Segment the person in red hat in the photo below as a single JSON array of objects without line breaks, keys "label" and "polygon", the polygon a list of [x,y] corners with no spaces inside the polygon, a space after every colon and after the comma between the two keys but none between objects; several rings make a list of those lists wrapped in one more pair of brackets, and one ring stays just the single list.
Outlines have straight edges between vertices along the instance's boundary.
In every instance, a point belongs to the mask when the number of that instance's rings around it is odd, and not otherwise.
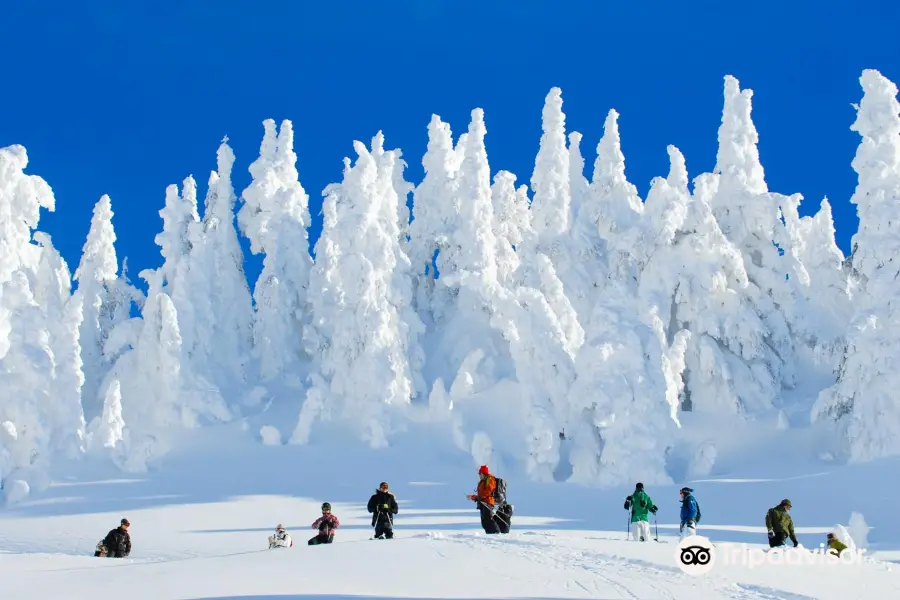
[{"label": "person in red hat", "polygon": [[498,499],[498,492],[505,492],[505,484],[491,473],[486,465],[482,465],[479,469],[479,481],[475,494],[466,495],[468,499],[477,503],[480,513],[482,526],[486,534],[509,533],[509,517],[501,513],[500,508],[507,506],[503,493]]}]

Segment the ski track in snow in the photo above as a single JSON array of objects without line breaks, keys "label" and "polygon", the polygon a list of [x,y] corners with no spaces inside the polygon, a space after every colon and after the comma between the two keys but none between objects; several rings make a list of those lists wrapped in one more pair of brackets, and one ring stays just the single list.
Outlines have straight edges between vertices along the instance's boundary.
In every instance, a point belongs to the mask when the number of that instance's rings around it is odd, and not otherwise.
[{"label": "ski track in snow", "polygon": [[[532,561],[565,571],[572,571],[575,575],[570,581],[594,598],[601,597],[608,593],[605,588],[613,589],[621,598],[639,599],[644,598],[674,599],[679,598],[669,590],[673,587],[681,587],[695,578],[681,572],[677,567],[665,567],[651,562],[619,557],[599,551],[574,549],[561,545],[545,534],[527,533],[535,538],[546,538],[525,540],[514,538],[473,538],[467,535],[455,535],[437,538],[475,548],[486,545],[501,552],[509,552],[510,548],[515,548],[515,553]],[[735,600],[807,600],[812,597],[789,593],[765,587],[731,583],[722,584],[721,574],[706,580],[714,583],[715,591]]]}]

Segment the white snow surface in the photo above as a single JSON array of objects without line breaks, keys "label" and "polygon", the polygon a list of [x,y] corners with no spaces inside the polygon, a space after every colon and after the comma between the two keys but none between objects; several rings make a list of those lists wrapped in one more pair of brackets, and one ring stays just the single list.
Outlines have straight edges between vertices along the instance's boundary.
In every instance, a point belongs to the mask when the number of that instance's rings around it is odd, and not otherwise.
[{"label": "white snow surface", "polygon": [[[896,485],[873,486],[876,469],[855,466],[824,473],[768,469],[771,478],[735,477],[691,482],[704,513],[699,532],[723,549],[730,545],[761,550],[765,541],[764,512],[784,495],[791,496],[799,540],[807,549],[816,549],[854,508],[877,517],[866,561],[845,565],[725,565],[719,557],[712,573],[698,577],[680,572],[676,564],[677,485],[646,487],[660,511],[650,530],[664,543],[626,541],[627,514],[621,506],[628,487],[603,491],[564,484],[535,484],[503,472],[516,513],[510,535],[486,536],[480,530],[476,508],[465,497],[475,484],[476,467],[459,451],[448,450],[448,438],[435,431],[423,452],[420,440],[400,435],[393,447],[375,452],[361,447],[351,450],[332,441],[304,446],[263,446],[236,424],[216,430],[198,430],[168,456],[166,470],[134,477],[118,475],[101,461],[83,463],[54,477],[42,499],[20,502],[0,515],[0,580],[4,599],[59,598],[85,600],[125,590],[132,600],[405,599],[444,598],[755,600],[789,599],[896,598],[900,588],[900,572],[895,567],[898,523],[885,516],[884,503],[897,492]],[[400,502],[393,541],[369,540],[373,533],[365,504],[379,482],[387,481]],[[94,547],[124,516],[131,522],[132,554],[125,559],[93,558]],[[341,523],[332,546],[307,546],[321,502],[329,501]],[[280,522],[294,539],[294,548],[268,550],[266,539]],[[863,488],[865,495],[833,492]]]}]

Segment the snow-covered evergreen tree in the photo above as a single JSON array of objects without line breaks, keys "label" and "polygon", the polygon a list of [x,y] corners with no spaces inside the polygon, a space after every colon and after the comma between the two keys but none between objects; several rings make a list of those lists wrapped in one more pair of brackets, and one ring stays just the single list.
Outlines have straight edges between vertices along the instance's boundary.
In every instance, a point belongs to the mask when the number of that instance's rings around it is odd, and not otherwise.
[{"label": "snow-covered evergreen tree", "polygon": [[[754,385],[760,391],[754,402],[760,409],[774,405],[783,387],[792,387],[796,382],[795,353],[791,334],[783,306],[793,300],[792,288],[797,278],[788,278],[790,271],[788,260],[780,255],[779,248],[790,257],[789,236],[783,223],[779,195],[769,193],[757,148],[758,134],[751,117],[752,90],[741,90],[737,79],[727,75],[725,82],[723,117],[718,133],[719,143],[715,173],[718,177],[714,195],[710,201],[716,219],[723,233],[741,252],[749,284],[741,289],[741,295],[762,318],[765,330],[754,347],[744,347],[741,354],[745,362],[753,364]],[[749,404],[743,404],[745,411],[754,407]]]},{"label": "snow-covered evergreen tree", "polygon": [[192,294],[190,303],[193,311],[193,335],[185,338],[185,353],[190,359],[191,376],[196,380],[197,393],[212,394],[231,399],[239,396],[247,384],[246,377],[252,342],[253,306],[243,266],[243,254],[237,237],[234,209],[236,197],[230,180],[235,157],[227,142],[223,141],[217,151],[217,170],[210,173],[202,221],[191,228],[191,248],[189,264],[189,277]]},{"label": "snow-covered evergreen tree", "polygon": [[20,480],[22,489],[46,484],[44,473],[56,452],[75,453],[80,452],[84,430],[84,421],[80,403],[81,371],[77,334],[80,317],[78,307],[67,302],[71,283],[68,267],[53,247],[48,236],[39,232],[32,233],[39,221],[41,208],[55,210],[55,199],[51,188],[41,177],[23,173],[29,161],[25,147],[15,145],[0,149],[0,375],[0,457],[0,481]]},{"label": "snow-covered evergreen tree", "polygon": [[118,276],[119,267],[114,244],[116,237],[112,222],[113,213],[109,196],[104,194],[95,205],[89,231],[84,245],[80,263],[73,276],[78,285],[73,297],[75,302],[80,304],[83,317],[79,337],[85,381],[82,391],[82,404],[86,420],[90,421],[101,414],[103,400],[99,387],[111,366],[110,359],[102,351],[111,330],[119,323],[130,317],[131,302],[137,298],[136,291],[129,284]]},{"label": "snow-covered evergreen tree", "polygon": [[854,299],[856,311],[847,335],[847,347],[836,384],[822,392],[813,411],[813,419],[835,419],[841,428],[843,448],[852,462],[900,454],[900,406],[895,393],[900,385],[900,371],[896,368],[900,355],[900,312],[895,301],[900,289],[897,282],[900,274],[900,218],[900,105],[897,86],[875,70],[865,70],[860,79],[864,94],[851,129],[863,137],[852,164],[858,175],[858,185],[850,202],[856,204],[860,221],[859,228],[852,241],[852,267],[861,284],[861,290]]},{"label": "snow-covered evergreen tree", "polygon": [[[498,370],[509,364],[508,345],[490,323],[491,307],[490,294],[497,290],[501,275],[497,260],[498,240],[495,234],[493,198],[485,139],[487,132],[483,109],[473,109],[467,132],[461,136],[452,152],[449,128],[432,123],[433,142],[427,164],[432,166],[433,178],[416,190],[415,203],[421,198],[429,206],[425,223],[416,228],[414,219],[410,235],[429,235],[427,231],[441,231],[436,240],[438,253],[436,260],[438,279],[432,284],[430,320],[422,319],[428,324],[431,344],[425,374],[426,382],[455,381],[464,365],[473,379],[473,393],[486,389],[498,381]],[[416,242],[422,244],[417,252],[420,259],[429,252],[431,242]],[[470,360],[476,355],[482,357],[478,362]],[[463,278],[470,280],[468,285],[462,285]]]},{"label": "snow-covered evergreen tree", "polygon": [[253,296],[256,309],[253,327],[253,353],[263,380],[270,381],[282,378],[293,387],[299,388],[308,365],[309,353],[315,349],[303,347],[303,330],[309,320],[307,290],[313,262],[309,253],[308,228],[311,222],[308,205],[308,196],[299,181],[293,144],[293,129],[290,120],[284,120],[278,133],[273,119],[263,121],[265,131],[258,158],[250,167],[252,182],[242,193],[243,205],[238,213],[238,224],[251,243],[251,251],[255,254],[264,253],[263,270],[256,283]]},{"label": "snow-covered evergreen tree", "polygon": [[365,441],[373,447],[386,446],[392,429],[390,408],[408,404],[416,392],[416,375],[410,359],[417,351],[417,336],[422,327],[412,305],[411,262],[400,247],[396,182],[397,152],[383,152],[381,134],[374,139],[371,152],[360,142],[353,143],[358,157],[355,166],[346,158],[343,183],[329,185],[325,191],[323,231],[316,245],[316,263],[310,279],[310,300],[312,307],[312,322],[308,332],[309,341],[316,349],[310,387],[291,441],[297,443],[306,443],[315,419],[337,416],[354,427]]}]

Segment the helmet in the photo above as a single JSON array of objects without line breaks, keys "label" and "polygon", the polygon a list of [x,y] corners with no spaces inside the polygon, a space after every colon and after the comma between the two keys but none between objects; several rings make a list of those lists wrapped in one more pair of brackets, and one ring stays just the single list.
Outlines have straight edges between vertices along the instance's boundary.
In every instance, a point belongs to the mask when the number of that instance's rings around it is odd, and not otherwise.
[{"label": "helmet", "polygon": [[643,490],[644,486],[642,482],[637,482],[635,488],[637,490]]},{"label": "helmet", "polygon": [[284,531],[284,527],[282,524],[278,524],[276,528],[276,531]]},{"label": "helmet", "polygon": [[122,526],[130,526],[130,522],[126,518],[122,518],[124,519],[121,519],[120,524]]},{"label": "helmet", "polygon": [[330,511],[331,509],[331,504],[328,502],[324,502],[321,507],[322,511]]},{"label": "helmet", "polygon": [[489,474],[489,470],[487,465],[483,465],[479,468],[478,473],[480,475],[487,475]]},{"label": "helmet", "polygon": [[786,498],[781,501],[781,506],[788,508],[792,508],[792,502],[788,499]]},{"label": "helmet", "polygon": [[684,487],[680,489],[680,494],[686,495],[692,492],[694,490],[693,489],[688,487]]}]

